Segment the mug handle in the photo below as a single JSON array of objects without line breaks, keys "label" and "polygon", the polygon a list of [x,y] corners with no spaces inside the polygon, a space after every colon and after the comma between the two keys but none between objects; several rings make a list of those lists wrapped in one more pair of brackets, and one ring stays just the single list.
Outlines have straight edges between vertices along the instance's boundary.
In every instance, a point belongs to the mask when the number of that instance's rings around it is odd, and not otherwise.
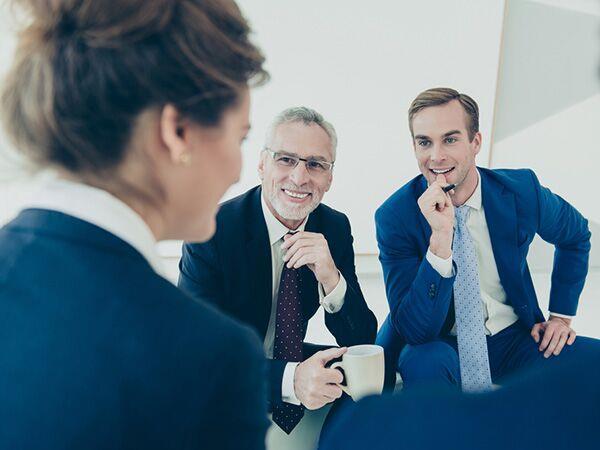
[{"label": "mug handle", "polygon": [[[343,362],[339,361],[337,362],[336,362],[329,367],[332,369],[341,368],[342,370],[344,369],[343,364]],[[337,385],[349,396],[351,396],[351,395],[347,386],[341,384]],[[344,374],[344,379],[345,377],[345,372]]]}]

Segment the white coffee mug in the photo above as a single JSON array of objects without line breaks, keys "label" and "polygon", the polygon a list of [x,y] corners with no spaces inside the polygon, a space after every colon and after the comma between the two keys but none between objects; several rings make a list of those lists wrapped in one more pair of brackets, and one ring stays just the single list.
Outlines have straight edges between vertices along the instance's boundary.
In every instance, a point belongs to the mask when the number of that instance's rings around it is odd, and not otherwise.
[{"label": "white coffee mug", "polygon": [[332,364],[330,368],[340,368],[344,370],[346,386],[340,385],[344,392],[350,396],[355,401],[368,395],[381,394],[384,382],[384,356],[383,347],[376,345],[357,345],[349,347],[347,351],[342,357],[342,361]]}]

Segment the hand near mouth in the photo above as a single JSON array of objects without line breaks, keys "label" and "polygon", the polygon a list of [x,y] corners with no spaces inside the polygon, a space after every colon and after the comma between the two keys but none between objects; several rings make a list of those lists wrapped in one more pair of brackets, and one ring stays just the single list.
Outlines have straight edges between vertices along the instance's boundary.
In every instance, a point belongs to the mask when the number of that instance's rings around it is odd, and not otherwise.
[{"label": "hand near mouth", "polygon": [[322,284],[326,294],[329,294],[337,285],[340,279],[339,272],[332,258],[326,239],[322,234],[304,231],[290,235],[285,235],[282,249],[286,252],[283,259],[288,268],[299,268],[305,265],[314,273],[318,282]]},{"label": "hand near mouth", "polygon": [[430,240],[430,250],[435,254],[443,258],[448,258],[451,254],[451,248],[453,235],[454,221],[454,207],[449,193],[445,193],[442,188],[448,185],[444,175],[439,174],[436,179],[421,196],[418,200],[418,204],[423,215],[429,224],[432,230],[432,234]]}]

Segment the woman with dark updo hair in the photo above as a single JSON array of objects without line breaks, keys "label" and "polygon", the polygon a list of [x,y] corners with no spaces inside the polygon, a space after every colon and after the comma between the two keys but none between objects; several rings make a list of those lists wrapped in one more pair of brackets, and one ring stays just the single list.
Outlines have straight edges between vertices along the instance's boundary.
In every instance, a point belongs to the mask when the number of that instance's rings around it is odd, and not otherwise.
[{"label": "woman with dark updo hair", "polygon": [[240,145],[249,129],[249,87],[266,81],[261,52],[248,40],[249,28],[233,0],[22,0],[14,3],[28,20],[19,36],[14,63],[3,85],[1,105],[3,125],[17,148],[39,169],[51,169],[55,174],[17,217],[0,231],[0,448],[5,449],[210,449],[262,449],[268,425],[261,344],[255,334],[200,302],[190,299],[162,276],[161,261],[155,250],[156,241],[167,239],[205,241],[213,235],[219,199],[239,177],[241,165]]}]

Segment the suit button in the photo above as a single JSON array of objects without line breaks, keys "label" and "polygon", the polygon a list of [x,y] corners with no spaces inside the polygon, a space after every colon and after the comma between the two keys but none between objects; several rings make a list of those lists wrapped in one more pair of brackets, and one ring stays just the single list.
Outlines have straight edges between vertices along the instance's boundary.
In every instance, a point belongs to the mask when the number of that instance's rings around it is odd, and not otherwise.
[{"label": "suit button", "polygon": [[431,284],[429,290],[428,294],[430,298],[434,298],[436,293],[436,288],[435,284]]}]

